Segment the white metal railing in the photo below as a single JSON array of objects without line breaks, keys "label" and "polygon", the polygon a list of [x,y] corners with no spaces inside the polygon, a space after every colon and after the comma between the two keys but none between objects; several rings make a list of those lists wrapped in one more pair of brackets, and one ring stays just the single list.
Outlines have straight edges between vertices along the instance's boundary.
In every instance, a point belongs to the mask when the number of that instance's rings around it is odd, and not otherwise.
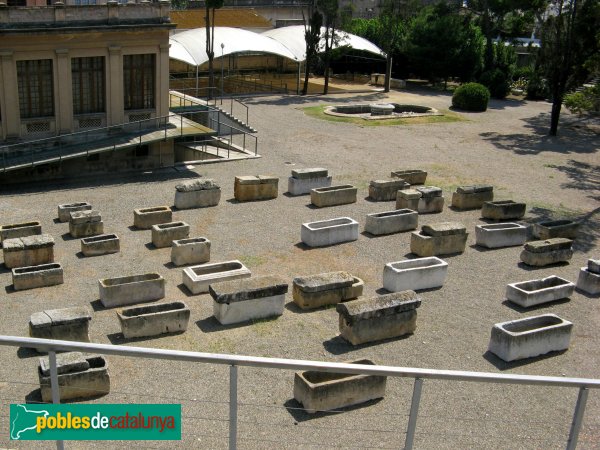
[{"label": "white metal railing", "polygon": [[[138,358],[160,359],[215,364],[229,365],[229,448],[235,450],[237,446],[238,402],[238,366],[242,366],[288,370],[315,370],[326,372],[414,378],[413,391],[404,449],[411,450],[413,445],[423,384],[424,379],[454,381],[513,384],[578,388],[579,392],[573,415],[566,450],[576,449],[587,400],[589,389],[600,389],[600,379],[558,377],[447,370],[327,362],[219,354],[126,346],[89,343],[10,336],[0,336],[0,345],[33,348],[48,351],[50,368],[52,397],[53,403],[60,403],[59,387],[56,360],[56,351],[75,351]],[[62,441],[57,441],[57,449],[63,449],[64,445]]]}]

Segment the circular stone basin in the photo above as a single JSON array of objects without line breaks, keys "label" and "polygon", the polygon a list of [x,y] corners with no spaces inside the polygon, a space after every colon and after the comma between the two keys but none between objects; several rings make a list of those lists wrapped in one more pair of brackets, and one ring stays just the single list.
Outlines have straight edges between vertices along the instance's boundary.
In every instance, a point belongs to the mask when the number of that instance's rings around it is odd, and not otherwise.
[{"label": "circular stone basin", "polygon": [[379,115],[377,116],[386,115],[391,115],[394,113],[395,107],[393,104],[372,104],[371,103],[370,108],[371,115]]},{"label": "circular stone basin", "polygon": [[350,117],[361,118],[367,120],[375,120],[401,118],[422,117],[427,116],[442,115],[436,109],[425,106],[417,105],[412,105],[389,103],[384,103],[380,104],[352,104],[332,106],[324,108],[324,113],[328,115],[343,117]]}]

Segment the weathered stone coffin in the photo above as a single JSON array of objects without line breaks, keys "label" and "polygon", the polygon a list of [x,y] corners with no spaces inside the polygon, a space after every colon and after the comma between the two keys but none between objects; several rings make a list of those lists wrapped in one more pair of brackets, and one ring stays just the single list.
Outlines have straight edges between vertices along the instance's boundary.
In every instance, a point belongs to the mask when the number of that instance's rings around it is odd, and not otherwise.
[{"label": "weathered stone coffin", "polygon": [[396,200],[398,190],[399,191],[407,188],[411,185],[402,179],[396,179],[392,180],[371,180],[369,186],[369,198],[374,201],[391,201]]},{"label": "weathered stone coffin", "polygon": [[517,320],[495,324],[492,329],[489,345],[489,351],[495,354],[506,362],[534,357],[554,351],[568,350],[573,324],[553,314],[546,314]]},{"label": "weathered stone coffin", "polygon": [[524,250],[520,253],[520,258],[523,263],[533,266],[544,266],[563,262],[567,262],[573,257],[572,244],[572,240],[564,238],[553,238],[551,239],[529,242],[524,245]]},{"label": "weathered stone coffin", "polygon": [[331,185],[332,181],[332,177],[328,175],[328,170],[323,168],[309,168],[305,169],[297,169],[291,171],[292,176],[288,178],[288,190],[289,194],[295,196],[309,194],[312,189],[332,186]]},{"label": "weathered stone coffin", "polygon": [[[295,372],[294,383],[294,399],[300,403],[306,411],[311,414],[321,411],[334,410],[367,402],[376,399],[384,397],[387,377],[375,375],[360,375],[333,373],[314,371]],[[371,360],[364,359],[347,362],[353,364],[376,365]]]},{"label": "weathered stone coffin", "polygon": [[448,263],[436,257],[428,257],[388,263],[384,266],[383,277],[383,287],[390,292],[397,292],[409,290],[419,290],[435,288],[443,286],[445,280],[447,275]]},{"label": "weathered stone coffin", "polygon": [[221,197],[221,188],[213,179],[200,179],[188,180],[176,185],[176,188],[174,204],[177,209],[184,209],[209,207],[218,205]]},{"label": "weathered stone coffin", "polygon": [[120,242],[119,237],[115,234],[103,234],[97,236],[89,237],[81,239],[81,251],[84,256],[95,256],[120,252]]},{"label": "weathered stone coffin", "polygon": [[354,241],[358,239],[358,222],[348,217],[338,218],[302,224],[301,231],[301,241],[310,247],[318,247],[332,245],[345,242]]},{"label": "weathered stone coffin", "polygon": [[302,277],[296,277],[293,281],[293,302],[302,309],[306,310],[318,308],[323,306],[336,304],[340,302],[356,298],[362,295],[363,291],[364,283],[361,279],[353,276],[349,272],[337,271]]},{"label": "weathered stone coffin", "polygon": [[54,262],[54,240],[50,234],[43,234],[11,239],[6,239],[3,243],[3,253],[4,263],[7,268],[26,267],[39,265]]},{"label": "weathered stone coffin", "polygon": [[189,290],[192,294],[200,294],[209,292],[209,285],[219,282],[233,280],[243,278],[249,278],[252,272],[238,260],[225,261],[227,262],[205,264],[188,267],[183,270],[183,283]]},{"label": "weathered stone coffin", "polygon": [[171,260],[174,265],[178,266],[190,264],[199,264],[208,262],[210,259],[210,253],[211,243],[206,237],[197,237],[195,238],[190,238],[175,240],[172,242],[171,251]]},{"label": "weathered stone coffin", "polygon": [[468,235],[465,226],[456,222],[446,222],[430,225],[424,225],[420,232],[411,232],[411,245],[410,243],[411,252],[423,257],[440,255],[458,253],[464,252]]},{"label": "weathered stone coffin", "polygon": [[104,230],[104,225],[102,221],[101,216],[98,211],[92,210],[85,210],[81,211],[75,211],[70,214],[69,227],[69,232],[73,238],[78,238],[103,234]]},{"label": "weathered stone coffin", "polygon": [[527,227],[517,223],[503,223],[499,224],[478,225],[475,227],[476,243],[477,245],[488,248],[497,248],[522,245],[526,242],[528,230]]},{"label": "weathered stone coffin", "polygon": [[240,202],[273,199],[277,198],[278,194],[278,183],[279,179],[277,177],[265,175],[259,175],[257,176],[236,176],[234,184],[234,196],[236,200]]},{"label": "weathered stone coffin", "polygon": [[288,290],[288,284],[279,277],[271,276],[242,279],[211,284],[209,290],[213,300],[213,312],[216,319],[223,325],[244,322],[251,320],[279,316],[284,313],[285,295]]},{"label": "weathered stone coffin", "polygon": [[570,297],[573,293],[575,285],[571,282],[554,275],[541,279],[530,280],[528,281],[508,284],[506,290],[506,296],[508,300],[525,308]]},{"label": "weathered stone coffin", "polygon": [[7,239],[11,239],[16,238],[42,234],[42,230],[41,225],[39,221],[33,221],[29,222],[13,224],[9,224],[0,226],[0,243]]},{"label": "weathered stone coffin", "polygon": [[134,209],[134,226],[139,229],[150,229],[152,225],[159,224],[168,223],[172,221],[172,211],[170,207],[166,206],[159,206],[155,207]]},{"label": "weathered stone coffin", "polygon": [[325,207],[356,203],[357,199],[357,188],[351,185],[336,185],[327,187],[312,189],[310,192],[312,204],[318,207]]},{"label": "weathered stone coffin", "polygon": [[576,285],[578,289],[591,295],[595,295],[600,293],[600,260],[589,259],[587,267],[582,267],[579,273],[579,276]]},{"label": "weathered stone coffin", "polygon": [[[60,401],[92,398],[110,393],[110,378],[106,359],[100,355],[84,355],[78,352],[56,354]],[[42,357],[38,367],[41,396],[43,402],[52,402],[50,366],[48,357]]]},{"label": "weathered stone coffin", "polygon": [[63,269],[60,263],[48,263],[40,265],[15,268],[12,269],[12,276],[13,286],[15,290],[23,290],[36,288],[56,285],[64,283],[63,276]]},{"label": "weathered stone coffin", "polygon": [[60,222],[69,222],[70,218],[70,214],[73,212],[79,211],[92,210],[92,205],[87,202],[76,202],[74,203],[64,204],[58,205],[58,218]]},{"label": "weathered stone coffin", "polygon": [[127,339],[132,338],[153,336],[170,333],[174,333],[186,331],[190,316],[190,310],[184,302],[170,302],[123,309],[117,313],[123,335]]},{"label": "weathered stone coffin", "polygon": [[396,209],[407,209],[419,212],[418,211],[419,201],[421,197],[421,193],[415,189],[405,189],[397,191],[396,202]]},{"label": "weathered stone coffin", "polygon": [[353,345],[357,345],[401,336],[413,333],[416,328],[417,313],[416,309],[420,306],[421,300],[414,291],[405,291],[373,297],[366,299],[359,299],[339,304],[335,307],[339,315],[339,328],[342,337]]},{"label": "weathered stone coffin", "polygon": [[391,172],[391,178],[398,178],[402,179],[411,185],[420,184],[424,184],[427,176],[427,172],[419,169],[412,170],[398,170]]},{"label": "weathered stone coffin", "polygon": [[367,214],[364,231],[374,235],[380,235],[391,234],[416,229],[418,226],[418,213],[415,211],[407,209],[398,209],[400,210],[388,211],[379,213]]},{"label": "weathered stone coffin", "polygon": [[414,210],[421,214],[434,213],[442,212],[445,200],[442,194],[442,189],[434,186],[418,186],[413,189],[402,189],[397,192],[396,201],[396,209],[409,209]]},{"label": "weathered stone coffin", "polygon": [[526,209],[526,203],[518,203],[511,200],[504,200],[502,201],[486,201],[483,205],[481,214],[483,218],[494,220],[513,220],[520,219],[525,215]]},{"label": "weathered stone coffin", "polygon": [[484,203],[493,200],[493,186],[489,185],[475,185],[471,186],[459,186],[452,196],[452,206],[461,210],[482,208]]},{"label": "weathered stone coffin", "polygon": [[534,237],[543,240],[554,238],[566,238],[574,240],[576,238],[578,229],[580,225],[578,222],[567,220],[558,220],[554,221],[544,221],[533,224],[532,229]]},{"label": "weathered stone coffin", "polygon": [[104,307],[108,308],[158,300],[165,296],[165,280],[159,273],[147,273],[137,275],[113,278],[99,279],[99,287],[100,299]]},{"label": "weathered stone coffin", "polygon": [[89,323],[91,320],[91,316],[87,308],[79,307],[70,307],[59,309],[42,311],[32,314],[29,321],[29,336],[36,338],[61,340],[85,342],[90,342],[89,333]]},{"label": "weathered stone coffin", "polygon": [[178,240],[188,238],[190,229],[190,226],[184,222],[180,221],[178,222],[174,222],[152,225],[152,244],[157,248],[171,247],[174,240]]}]

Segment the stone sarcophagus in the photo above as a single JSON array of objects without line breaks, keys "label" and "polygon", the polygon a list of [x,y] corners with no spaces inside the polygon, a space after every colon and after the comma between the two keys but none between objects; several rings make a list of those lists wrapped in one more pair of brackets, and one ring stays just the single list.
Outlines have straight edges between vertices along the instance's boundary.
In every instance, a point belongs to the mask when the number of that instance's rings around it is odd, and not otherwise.
[{"label": "stone sarcophagus", "polygon": [[550,352],[566,350],[569,346],[573,324],[553,314],[545,314],[522,319],[495,324],[492,329],[488,350],[507,362],[539,356]]},{"label": "stone sarcophagus", "polygon": [[518,203],[511,200],[503,200],[501,201],[487,201],[483,203],[481,214],[483,218],[494,220],[515,220],[520,219],[525,215],[526,209],[526,203]]},{"label": "stone sarcophagus", "polygon": [[[294,399],[301,403],[306,412],[311,414],[322,411],[334,410],[367,402],[376,399],[384,397],[387,377],[376,375],[359,375],[312,371],[296,372],[294,380]],[[353,364],[376,365],[371,360],[361,359],[347,362]]]},{"label": "stone sarcophagus", "polygon": [[421,232],[411,232],[411,241],[410,246],[411,252],[423,257],[457,253],[461,253],[465,250],[468,234],[464,225],[456,222],[445,222],[436,224],[422,226]]},{"label": "stone sarcophagus", "polygon": [[415,292],[410,290],[363,299],[359,299],[337,304],[336,309],[339,314],[339,327],[341,336],[353,345],[359,345],[364,343],[378,341],[414,333],[416,326],[417,314],[416,310],[422,302]]},{"label": "stone sarcophagus", "polygon": [[279,179],[277,177],[266,175],[258,175],[256,176],[236,176],[234,184],[234,196],[237,201],[241,202],[274,199],[278,197],[278,183]]},{"label": "stone sarcophagus", "polygon": [[442,212],[445,200],[442,194],[442,189],[434,186],[418,186],[413,189],[405,189],[397,191],[396,204],[396,209],[409,209],[414,210],[421,214],[436,213]]},{"label": "stone sarcophagus", "polygon": [[364,231],[374,235],[381,235],[397,233],[416,229],[418,226],[418,213],[415,211],[407,209],[398,209],[400,210],[389,211],[378,213],[367,214]]},{"label": "stone sarcophagus", "polygon": [[459,186],[452,196],[452,206],[460,210],[473,209],[482,208],[483,204],[493,200],[493,186],[489,185],[473,185],[471,186]]},{"label": "stone sarcophagus", "polygon": [[580,290],[589,294],[592,295],[600,294],[600,260],[589,259],[587,267],[582,267],[580,271],[576,286]]},{"label": "stone sarcophagus", "polygon": [[546,240],[534,241],[529,242],[524,245],[524,250],[520,253],[520,258],[523,263],[533,266],[544,266],[563,262],[567,262],[573,257],[572,244],[572,240],[564,238],[554,238]]},{"label": "stone sarcophagus", "polygon": [[29,321],[29,336],[36,338],[86,342],[90,342],[89,333],[89,324],[91,320],[91,316],[87,308],[79,307],[64,308],[39,312],[32,314]]},{"label": "stone sarcophagus", "polygon": [[[80,351],[56,354],[60,401],[93,398],[110,393],[110,378],[106,359],[100,355],[83,355]],[[42,357],[38,367],[38,373],[42,402],[52,402],[50,365],[48,357]]]},{"label": "stone sarcophagus", "polygon": [[64,283],[63,274],[63,267],[58,263],[48,263],[39,265],[14,268],[12,270],[12,276],[13,286],[15,290],[24,290],[56,285],[62,284]]},{"label": "stone sarcophagus", "polygon": [[4,265],[8,268],[35,266],[54,262],[54,240],[52,236],[48,234],[43,234],[11,239],[6,239],[3,243],[3,251]]},{"label": "stone sarcophagus", "polygon": [[209,288],[209,292],[213,299],[213,312],[216,319],[223,325],[244,322],[257,319],[273,317],[282,315],[284,311],[285,295],[288,290],[288,284],[279,277],[271,276],[263,276],[261,277],[242,279],[211,284]]},{"label": "stone sarcophagus", "polygon": [[570,297],[574,290],[575,286],[572,282],[553,275],[546,278],[508,284],[506,290],[506,296],[508,300],[525,308]]},{"label": "stone sarcophagus", "polygon": [[249,278],[252,272],[238,260],[225,261],[227,262],[214,263],[192,266],[188,267],[183,270],[182,280],[184,284],[192,294],[200,294],[209,292],[209,286],[214,283],[244,278]]},{"label": "stone sarcophagus", "polygon": [[69,226],[69,232],[73,238],[79,238],[103,234],[104,230],[104,224],[98,211],[92,210],[73,211],[70,215]]},{"label": "stone sarcophagus", "polygon": [[107,254],[118,253],[120,250],[120,242],[119,237],[115,234],[104,234],[96,236],[81,239],[81,251],[84,256],[97,256]]},{"label": "stone sarcophagus", "polygon": [[443,286],[445,280],[447,275],[448,263],[436,257],[427,257],[388,263],[384,266],[383,277],[383,287],[390,292],[397,292],[409,290],[419,290],[435,288]]},{"label": "stone sarcophagus", "polygon": [[108,308],[158,300],[165,296],[165,280],[159,273],[146,273],[142,274],[122,277],[102,279],[99,280],[99,286],[100,300],[104,307]]},{"label": "stone sarcophagus", "polygon": [[13,224],[9,224],[0,226],[0,243],[7,239],[11,239],[16,238],[42,234],[42,229],[41,225],[39,221],[32,221],[28,222]]},{"label": "stone sarcophagus", "polygon": [[310,190],[311,200],[312,204],[318,207],[325,207],[356,203],[357,199],[357,187],[350,185],[336,185],[327,187],[318,188]]},{"label": "stone sarcophagus", "polygon": [[291,171],[292,176],[288,178],[288,190],[289,194],[295,196],[309,194],[312,189],[332,186],[331,185],[332,181],[332,177],[328,175],[328,170],[323,168],[308,168],[304,169],[296,169]]},{"label": "stone sarcophagus", "polygon": [[302,224],[301,231],[301,239],[303,243],[310,247],[321,247],[346,242],[358,240],[359,229],[358,222],[348,217],[338,218]]},{"label": "stone sarcophagus", "polygon": [[500,223],[498,224],[477,225],[475,229],[476,239],[476,244],[483,247],[490,248],[497,248],[522,245],[527,241],[528,231],[527,227],[517,223]]},{"label": "stone sarcophagus", "polygon": [[72,203],[58,205],[58,218],[60,222],[70,222],[70,215],[72,212],[90,210],[92,209],[92,205],[87,202],[76,202]]},{"label": "stone sarcophagus", "polygon": [[175,240],[172,242],[171,251],[171,262],[177,266],[192,264],[201,264],[210,261],[210,253],[211,243],[206,237],[193,237],[195,238],[190,238]]},{"label": "stone sarcophagus", "polygon": [[218,205],[221,197],[221,187],[213,180],[200,178],[198,179],[184,181],[177,185],[176,188],[174,204],[177,209],[185,209],[209,207]]},{"label": "stone sarcophagus", "polygon": [[328,305],[331,305],[356,298],[362,295],[364,284],[362,280],[353,276],[349,272],[337,271],[308,276],[294,278],[293,283],[293,300],[296,305],[305,310],[313,309]]},{"label": "stone sarcophagus", "polygon": [[427,175],[427,172],[419,169],[407,170],[398,170],[391,172],[391,178],[398,178],[402,179],[411,185],[421,185],[425,184],[426,179]]},{"label": "stone sarcophagus", "polygon": [[172,221],[172,211],[170,207],[166,206],[157,206],[153,207],[134,209],[134,227],[141,229],[149,229],[156,224],[168,223]]},{"label": "stone sarcophagus", "polygon": [[170,302],[168,303],[160,303],[136,307],[126,308],[117,313],[123,336],[127,339],[132,338],[154,336],[163,334],[183,332],[187,330],[190,314],[190,310],[184,302]]},{"label": "stone sarcophagus", "polygon": [[152,244],[157,248],[172,247],[173,241],[188,238],[190,229],[190,227],[187,223],[180,221],[174,222],[152,225]]},{"label": "stone sarcophagus", "polygon": [[566,238],[574,240],[576,238],[578,229],[581,223],[570,220],[555,220],[553,221],[544,221],[532,224],[532,230],[534,237],[543,240],[554,238]]},{"label": "stone sarcophagus", "polygon": [[374,201],[392,201],[396,200],[398,190],[399,191],[411,186],[404,179],[397,178],[390,180],[371,180],[369,186],[369,198]]}]

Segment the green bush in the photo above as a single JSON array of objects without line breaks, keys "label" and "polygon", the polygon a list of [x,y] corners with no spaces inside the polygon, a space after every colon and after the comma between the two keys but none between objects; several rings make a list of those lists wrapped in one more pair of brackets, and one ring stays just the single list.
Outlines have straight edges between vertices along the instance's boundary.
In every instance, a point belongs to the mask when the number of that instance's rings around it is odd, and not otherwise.
[{"label": "green bush", "polygon": [[452,106],[461,109],[469,111],[486,111],[490,96],[489,90],[484,86],[478,83],[467,83],[455,89],[452,99]]},{"label": "green bush", "polygon": [[596,84],[595,86],[585,88],[580,92],[576,92],[565,96],[564,101],[565,106],[572,112],[581,115],[588,112],[600,112],[600,84]]},{"label": "green bush", "polygon": [[533,74],[533,68],[530,66],[524,66],[522,67],[517,67],[514,71],[512,77],[513,81],[520,80],[518,79],[523,79],[528,80],[532,78]]},{"label": "green bush", "polygon": [[546,80],[542,78],[539,74],[534,73],[530,79],[527,85],[527,93],[526,98],[533,100],[543,100],[549,98],[549,90],[548,85]]},{"label": "green bush", "polygon": [[510,90],[510,85],[506,76],[502,70],[498,69],[492,69],[494,70],[487,71],[482,74],[479,81],[482,84],[488,88],[492,97],[499,99],[504,99],[508,94]]}]

